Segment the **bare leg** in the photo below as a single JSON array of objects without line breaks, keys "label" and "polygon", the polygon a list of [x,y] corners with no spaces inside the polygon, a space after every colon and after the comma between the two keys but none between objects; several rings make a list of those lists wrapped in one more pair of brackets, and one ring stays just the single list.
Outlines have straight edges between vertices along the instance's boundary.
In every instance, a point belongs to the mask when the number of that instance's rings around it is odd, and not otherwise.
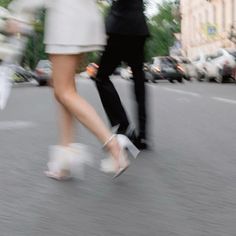
[{"label": "bare leg", "polygon": [[[61,143],[66,145],[71,141],[72,137],[72,117],[74,116],[96,136],[100,141],[103,144],[110,138],[112,134],[97,114],[93,107],[89,104],[78,94],[76,90],[75,79],[74,80],[78,59],[78,55],[51,55],[50,57],[53,67],[53,74],[52,72],[53,81],[54,93],[57,100],[62,106],[61,127],[62,132],[66,132],[62,136]],[[107,146],[108,150],[114,158],[118,158],[120,153],[120,147],[116,139],[113,139]],[[79,57],[80,62],[81,57]]]},{"label": "bare leg", "polygon": [[64,146],[68,146],[69,144],[73,143],[74,137],[74,118],[72,114],[62,105],[60,103],[58,104],[59,108],[59,123],[60,131],[59,129],[60,135],[60,139],[59,141],[60,145]]}]

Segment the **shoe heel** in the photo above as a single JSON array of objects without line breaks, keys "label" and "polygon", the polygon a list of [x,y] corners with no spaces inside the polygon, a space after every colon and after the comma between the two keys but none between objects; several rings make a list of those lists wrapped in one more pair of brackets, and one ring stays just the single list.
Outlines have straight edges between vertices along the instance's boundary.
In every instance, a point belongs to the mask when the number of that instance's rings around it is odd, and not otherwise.
[{"label": "shoe heel", "polygon": [[117,139],[120,144],[123,148],[127,148],[128,150],[135,159],[138,155],[140,151],[139,152],[139,148],[138,150],[135,145],[124,135],[119,134],[118,136],[117,134]]}]

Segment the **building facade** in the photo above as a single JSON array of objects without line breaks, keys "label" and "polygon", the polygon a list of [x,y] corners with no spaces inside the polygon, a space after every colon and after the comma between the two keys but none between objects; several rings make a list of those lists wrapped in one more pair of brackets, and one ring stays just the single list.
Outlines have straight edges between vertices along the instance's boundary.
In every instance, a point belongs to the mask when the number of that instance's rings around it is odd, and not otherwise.
[{"label": "building facade", "polygon": [[234,27],[236,27],[236,0],[180,0],[181,22],[181,36],[182,50],[185,55],[191,58],[195,57],[202,53],[211,53],[222,47],[225,48],[230,48],[235,47],[234,39],[232,32],[234,31]]}]

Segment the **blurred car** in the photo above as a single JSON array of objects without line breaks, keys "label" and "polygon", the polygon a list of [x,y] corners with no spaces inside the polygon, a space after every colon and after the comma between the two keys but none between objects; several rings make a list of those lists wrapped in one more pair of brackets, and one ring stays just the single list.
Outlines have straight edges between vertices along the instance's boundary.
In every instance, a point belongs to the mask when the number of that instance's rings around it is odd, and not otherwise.
[{"label": "blurred car", "polygon": [[130,79],[134,76],[133,75],[131,68],[129,66],[127,67],[120,67],[120,76],[124,79]]},{"label": "blurred car", "polygon": [[14,71],[14,73],[13,78],[14,82],[18,83],[23,82],[29,82],[33,80],[31,79],[36,79],[36,77],[35,73],[34,73],[29,69],[27,69],[19,65],[15,64],[12,64],[8,65],[9,68]]},{"label": "blurred car", "polygon": [[234,48],[229,48],[231,49],[226,49],[230,54],[231,55],[234,57],[235,65],[234,65],[232,70],[231,73],[231,77],[230,77],[235,83],[236,81],[236,49]]},{"label": "blurred car", "polygon": [[182,67],[183,71],[183,75],[184,79],[188,80],[188,81],[192,79],[193,78],[197,78],[198,76],[197,70],[196,68],[188,58],[184,57],[174,57],[178,62],[178,64]]},{"label": "blurred car", "polygon": [[157,57],[153,58],[153,62],[150,64],[146,64],[144,65],[144,69],[146,80],[150,81],[155,82],[158,80],[168,80],[173,83],[176,79],[179,82],[183,82],[184,71],[183,69],[174,58],[167,56],[163,57]]},{"label": "blurred car", "polygon": [[[126,79],[130,79],[132,76],[132,72],[130,68],[131,67],[118,66],[120,67],[118,67],[114,70],[113,75],[119,75],[123,78]],[[87,67],[86,68],[86,72],[88,76],[92,79],[94,79],[96,77],[97,71],[99,67],[100,66],[95,63],[89,63]]]},{"label": "blurred car", "polygon": [[115,69],[113,73],[113,75],[118,75],[125,79],[129,79],[132,78],[132,71],[130,67],[125,64],[122,63],[122,64]]},{"label": "blurred car", "polygon": [[235,57],[233,56],[229,50],[221,48],[215,53],[208,56],[207,59],[205,67],[209,80],[213,78],[216,82],[221,83],[230,78],[231,78],[233,70],[233,69],[235,66]]},{"label": "blurred car", "polygon": [[156,83],[156,79],[155,81],[154,76],[152,72],[151,71],[151,65],[153,64],[149,63],[144,63],[143,69],[145,77],[145,81],[147,82],[151,82]]},{"label": "blurred car", "polygon": [[231,78],[235,83],[236,81],[236,66],[235,66],[232,71]]},{"label": "blurred car", "polygon": [[213,80],[216,80],[220,75],[219,69],[217,67],[213,62],[212,64],[212,61],[215,56],[212,54],[210,54],[205,56],[205,60],[206,60],[204,64],[204,69],[206,74],[205,75],[203,79],[202,77],[202,81],[204,78],[204,80],[209,82]]},{"label": "blurred car", "polygon": [[194,65],[196,72],[197,75],[196,76],[197,80],[200,81],[205,80],[207,78],[207,74],[206,67],[207,56],[202,53],[200,53],[200,55],[196,57],[196,58],[192,60],[192,64]]},{"label": "blurred car", "polygon": [[42,86],[50,84],[51,82],[52,69],[51,62],[48,60],[40,60],[37,65],[35,69],[35,73],[36,75],[35,80],[38,82],[39,86]]}]

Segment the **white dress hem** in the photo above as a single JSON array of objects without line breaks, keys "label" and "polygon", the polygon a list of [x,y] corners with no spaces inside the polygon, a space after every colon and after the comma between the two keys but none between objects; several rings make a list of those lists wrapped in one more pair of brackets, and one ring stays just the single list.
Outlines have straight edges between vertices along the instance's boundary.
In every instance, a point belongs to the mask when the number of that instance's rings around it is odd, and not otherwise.
[{"label": "white dress hem", "polygon": [[95,51],[100,51],[104,50],[104,47],[100,45],[90,45],[86,46],[76,45],[59,45],[47,44],[46,47],[46,52],[49,54],[78,54]]}]

